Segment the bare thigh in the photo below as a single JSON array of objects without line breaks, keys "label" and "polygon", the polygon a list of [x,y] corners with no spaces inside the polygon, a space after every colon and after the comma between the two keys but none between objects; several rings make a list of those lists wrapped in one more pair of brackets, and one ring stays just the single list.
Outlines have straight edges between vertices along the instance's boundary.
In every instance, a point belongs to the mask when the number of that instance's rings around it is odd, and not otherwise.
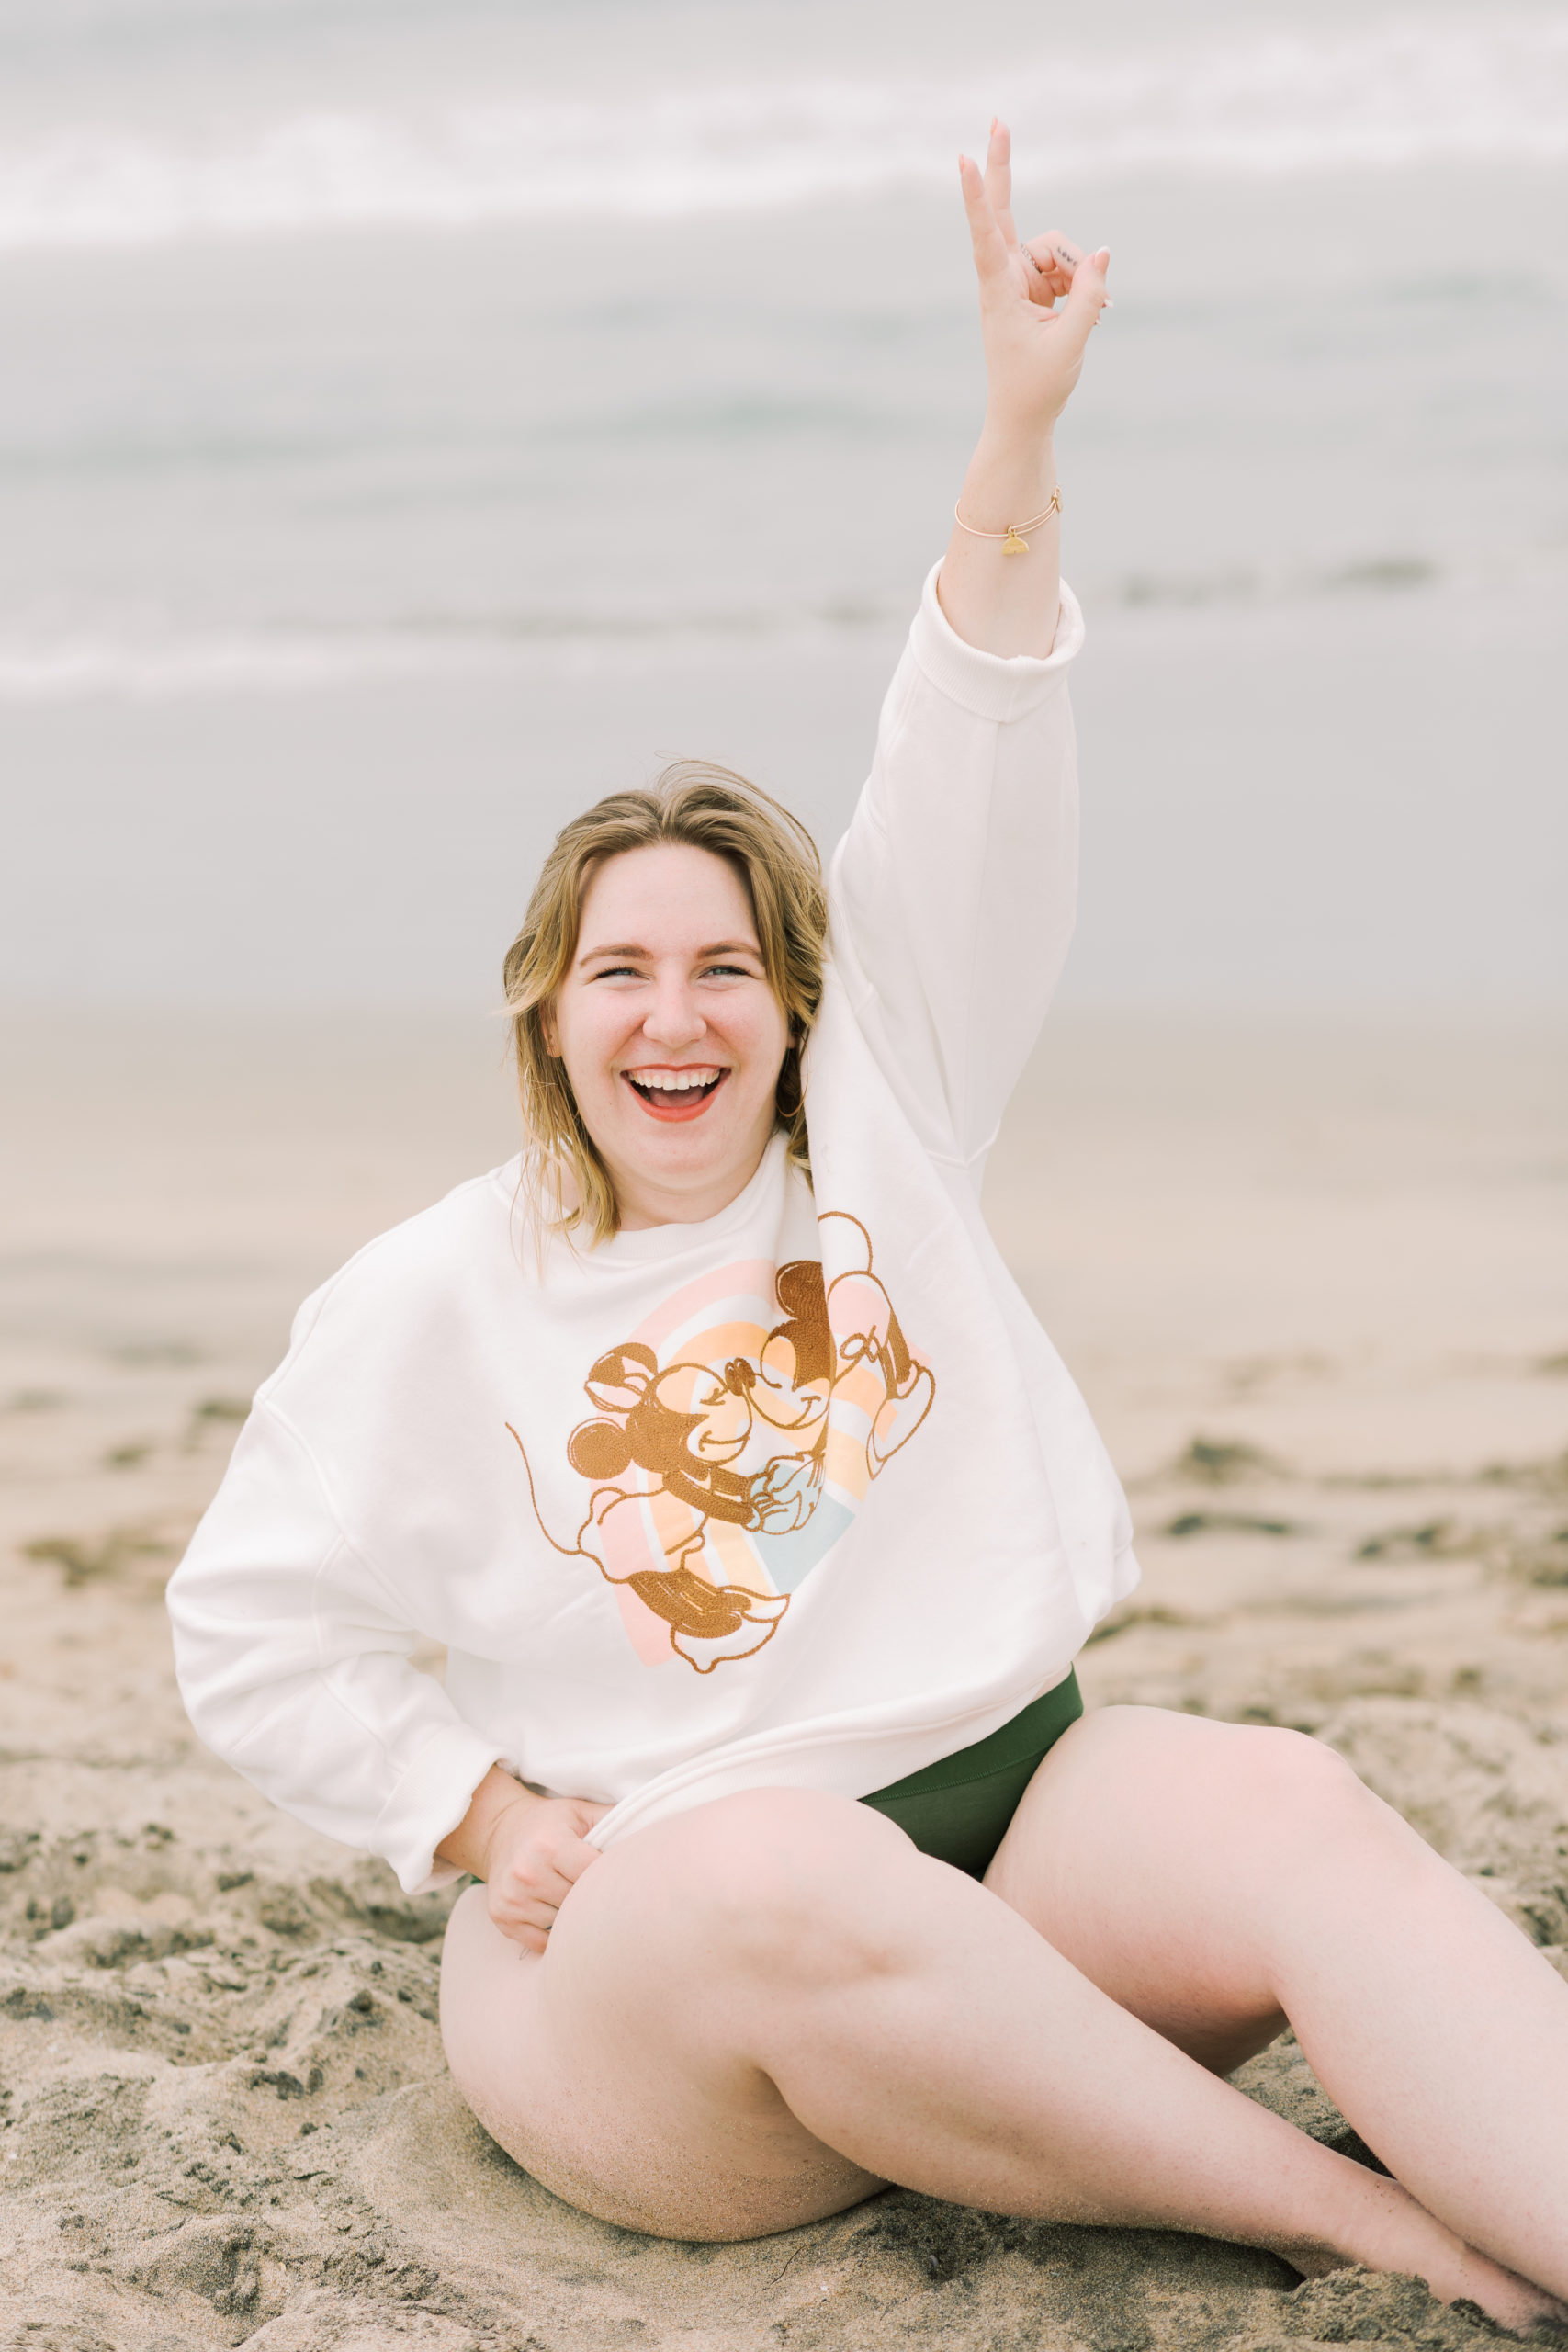
[{"label": "bare thigh", "polygon": [[[901,1830],[851,1801],[762,1792],[710,1804],[642,1832],[604,1854],[572,1888],[541,1959],[505,1939],[488,1919],[483,1887],[469,1887],[452,1912],[442,1962],[441,2014],[446,2052],[458,2088],[488,2132],[536,2177],[581,2211],[656,2234],[698,2239],[762,2236],[842,2210],[886,2185],[820,2143],[794,2118],[769,2076],[748,2057],[758,1973],[745,1965],[748,1937],[764,1940],[795,1894],[784,1868],[772,1884],[764,1862],[773,1813],[810,1808],[823,1871],[856,1870],[865,1851],[914,1853]],[[754,1920],[733,1917],[748,1885],[756,1896]]]},{"label": "bare thigh", "polygon": [[1302,1734],[1224,1724],[1153,1708],[1117,1706],[1089,1713],[1060,1737],[1032,1777],[985,1883],[1120,2005],[1215,2072],[1227,2073],[1273,2039],[1287,2022],[1276,1992],[1277,1928],[1308,1849],[1377,1832],[1382,1808],[1336,1756]]},{"label": "bare thigh", "polygon": [[[457,2084],[490,2132],[534,2175],[583,2211],[659,2234],[707,2239],[766,2234],[843,2209],[885,2184],[811,2134],[786,2105],[759,2053],[787,2077],[818,2032],[831,2033],[850,1979],[883,2006],[913,1946],[877,1950],[879,1921],[901,1918],[914,1939],[967,1881],[922,1854],[884,1816],[850,1800],[764,1790],[720,1801],[636,1835],[595,1861],[566,1899],[542,1960],[525,1953],[490,1925],[481,1889],[470,1889],[453,1911],[443,1969],[442,2030]],[[1033,1778],[987,1878],[987,1889],[1120,2007],[1215,2072],[1226,2072],[1280,2028],[1269,1931],[1275,1902],[1310,1838],[1339,1839],[1371,1800],[1333,1756],[1294,1735],[1221,1725],[1151,1709],[1106,1709],[1065,1733]],[[957,1996],[970,2012],[993,1994],[982,1955]],[[1046,2023],[1007,2015],[997,2021],[1004,2037]]]}]

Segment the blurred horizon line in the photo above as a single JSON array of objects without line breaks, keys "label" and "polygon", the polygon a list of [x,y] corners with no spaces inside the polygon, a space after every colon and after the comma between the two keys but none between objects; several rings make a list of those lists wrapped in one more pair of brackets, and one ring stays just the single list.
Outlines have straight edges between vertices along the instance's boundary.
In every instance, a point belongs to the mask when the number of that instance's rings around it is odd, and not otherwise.
[{"label": "blurred horizon line", "polygon": [[767,81],[585,101],[565,91],[404,107],[310,103],[261,120],[218,122],[204,141],[92,117],[27,140],[0,132],[0,253],[116,249],[393,229],[455,232],[579,214],[647,220],[774,210],[948,181],[958,144],[974,145],[998,98],[1021,140],[1021,184],[1128,178],[1156,171],[1197,177],[1269,180],[1357,169],[1388,173],[1442,162],[1561,164],[1568,158],[1568,22],[1477,11],[1465,20],[1437,25],[1404,15],[1328,38],[1276,31],[1188,51],[1156,45],[1133,61],[1051,54],[1048,64],[1007,63],[974,85],[921,77]]}]

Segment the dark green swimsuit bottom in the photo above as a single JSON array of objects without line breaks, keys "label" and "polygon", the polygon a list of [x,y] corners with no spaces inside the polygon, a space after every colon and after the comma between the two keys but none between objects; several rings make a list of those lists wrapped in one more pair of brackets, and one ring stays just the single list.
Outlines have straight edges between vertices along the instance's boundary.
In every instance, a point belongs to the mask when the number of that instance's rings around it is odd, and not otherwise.
[{"label": "dark green swimsuit bottom", "polygon": [[989,1865],[1032,1773],[1058,1737],[1084,1711],[1074,1670],[1065,1679],[986,1738],[861,1800],[887,1815],[925,1852],[979,1878]]}]

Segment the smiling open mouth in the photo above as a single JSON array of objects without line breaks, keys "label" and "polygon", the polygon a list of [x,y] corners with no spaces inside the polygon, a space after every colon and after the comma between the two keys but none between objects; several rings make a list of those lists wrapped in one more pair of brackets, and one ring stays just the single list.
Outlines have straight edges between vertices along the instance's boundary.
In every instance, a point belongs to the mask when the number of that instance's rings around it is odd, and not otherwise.
[{"label": "smiling open mouth", "polygon": [[705,1108],[728,1074],[727,1069],[709,1065],[691,1069],[622,1073],[643,1107],[655,1116],[666,1121],[694,1118]]}]

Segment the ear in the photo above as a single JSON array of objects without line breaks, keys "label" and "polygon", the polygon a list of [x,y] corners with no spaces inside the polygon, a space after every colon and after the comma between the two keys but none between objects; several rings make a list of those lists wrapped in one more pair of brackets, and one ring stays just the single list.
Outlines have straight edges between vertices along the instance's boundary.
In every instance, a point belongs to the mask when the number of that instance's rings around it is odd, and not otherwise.
[{"label": "ear", "polygon": [[827,1325],[827,1311],[823,1272],[819,1260],[788,1261],[777,1270],[775,1285],[778,1301],[785,1316],[791,1318]]},{"label": "ear", "polygon": [[624,1429],[605,1419],[581,1423],[569,1439],[567,1450],[569,1463],[580,1475],[595,1481],[617,1477],[629,1467],[632,1459],[631,1447]]},{"label": "ear", "polygon": [[537,1009],[542,1039],[547,1052],[553,1058],[560,1058],[558,1027],[554,997],[552,997],[542,1001]]},{"label": "ear", "polygon": [[657,1358],[644,1343],[631,1342],[607,1351],[592,1366],[584,1386],[590,1398],[603,1412],[628,1412],[647,1394],[657,1373]]}]

